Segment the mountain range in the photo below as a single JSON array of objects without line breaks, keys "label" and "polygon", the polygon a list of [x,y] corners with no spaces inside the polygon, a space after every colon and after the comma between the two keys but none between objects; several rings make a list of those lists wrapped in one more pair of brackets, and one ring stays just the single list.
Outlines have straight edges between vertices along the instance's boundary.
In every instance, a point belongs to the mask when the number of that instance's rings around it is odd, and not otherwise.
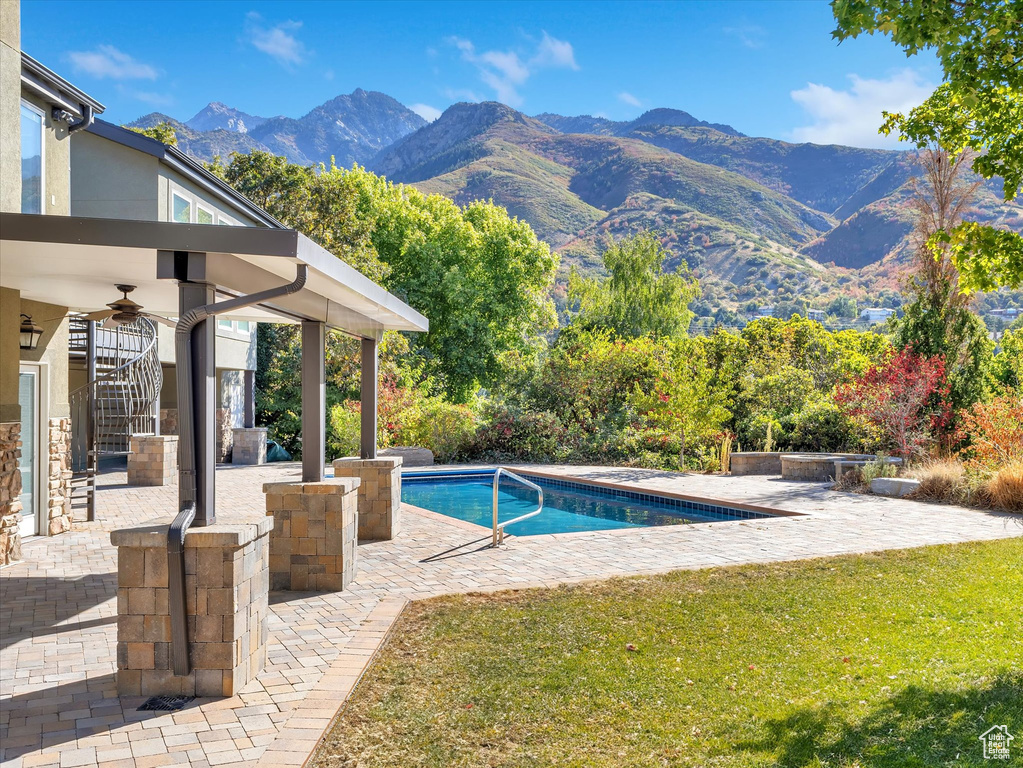
[{"label": "mountain range", "polygon": [[[917,153],[828,145],[798,144],[742,134],[730,126],[702,121],[679,109],[653,109],[631,121],[618,122],[592,116],[526,115],[498,102],[456,103],[430,124],[388,95],[360,90],[331,100],[299,118],[251,116],[215,101],[184,123],[154,112],[131,124],[144,127],[167,121],[176,129],[180,148],[200,160],[258,149],[284,155],[296,163],[360,164],[391,179],[464,202],[489,198],[524,220],[562,256],[563,269],[600,270],[600,252],[609,240],[648,229],[657,233],[670,254],[669,268],[684,262],[700,277],[707,306],[731,308],[753,302],[819,300],[843,294],[874,302],[883,290],[896,290],[910,248],[912,179],[918,171]],[[978,191],[971,215],[979,220],[1023,230],[1023,206],[1003,201],[997,183],[983,183]]]}]

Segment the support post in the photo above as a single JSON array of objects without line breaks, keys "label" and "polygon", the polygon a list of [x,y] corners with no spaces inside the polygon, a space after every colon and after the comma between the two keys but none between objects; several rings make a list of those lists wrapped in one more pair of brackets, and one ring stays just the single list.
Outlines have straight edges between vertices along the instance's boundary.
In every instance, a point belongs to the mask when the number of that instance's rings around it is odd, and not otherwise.
[{"label": "support post", "polygon": [[319,482],[323,480],[325,461],[325,426],[326,410],[325,387],[325,326],[323,322],[303,321],[302,326],[302,464],[303,482]]},{"label": "support post", "polygon": [[[185,399],[184,388],[192,386],[194,409],[192,429],[194,430],[196,445],[196,515],[193,525],[199,527],[215,524],[215,469],[216,411],[217,397],[215,369],[215,342],[216,318],[209,318],[200,323],[192,330],[192,381],[187,381],[179,376],[177,382],[179,403]],[[214,287],[206,283],[181,281],[179,285],[179,311],[182,316],[191,309],[213,303],[215,299]],[[183,437],[188,425],[180,424],[179,429]]]},{"label": "support post", "polygon": [[96,518],[96,493],[99,457],[96,426],[97,418],[96,380],[97,376],[97,322],[87,320],[86,343],[86,381],[88,381],[85,432],[86,454],[85,461],[87,481],[87,521],[94,522]]},{"label": "support post", "polygon": [[377,340],[364,337],[361,341],[361,400],[360,455],[361,459],[377,459],[377,400],[378,378],[378,361]]},{"label": "support post", "polygon": [[244,401],[243,428],[255,428],[255,371],[251,370],[245,370],[243,375]]}]

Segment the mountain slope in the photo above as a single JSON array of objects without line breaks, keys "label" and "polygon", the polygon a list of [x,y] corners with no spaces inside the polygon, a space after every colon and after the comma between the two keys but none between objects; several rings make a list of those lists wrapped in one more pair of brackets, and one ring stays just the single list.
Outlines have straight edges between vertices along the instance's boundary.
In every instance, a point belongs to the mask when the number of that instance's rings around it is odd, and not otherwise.
[{"label": "mountain slope", "polygon": [[228,157],[231,152],[267,151],[286,156],[291,162],[300,164],[329,163],[333,155],[338,165],[349,166],[353,163],[365,163],[383,148],[426,125],[425,120],[392,98],[381,93],[357,89],[350,94],[338,96],[297,119],[280,116],[268,119],[250,115],[214,101],[184,124],[161,113],[150,113],[129,124],[133,127],[150,127],[160,122],[168,122],[175,128],[182,149],[202,161],[210,161],[215,156]]},{"label": "mountain slope", "polygon": [[256,150],[266,151],[267,147],[254,139],[248,134],[232,130],[218,129],[210,131],[198,131],[164,114],[154,112],[139,118],[127,125],[134,128],[149,128],[161,123],[168,123],[175,131],[179,149],[200,161],[207,162],[218,156],[226,160],[232,152],[247,153]]},{"label": "mountain slope", "polygon": [[332,155],[340,166],[366,162],[380,150],[427,124],[424,119],[387,95],[358,89],[351,94],[339,96],[317,107],[299,119],[280,117],[269,119],[250,132],[252,136],[278,154],[284,154],[295,162],[301,162],[293,158],[300,156],[312,162],[329,163]]},{"label": "mountain slope", "polygon": [[243,133],[250,131],[265,122],[266,118],[251,115],[230,107],[220,102],[215,102],[210,103],[185,123],[190,128],[196,131],[209,131],[221,129]]},{"label": "mountain slope", "polygon": [[427,191],[437,191],[461,201],[486,195],[534,225],[540,235],[557,247],[637,194],[646,193],[716,218],[724,217],[752,233],[793,247],[830,229],[834,223],[829,217],[734,173],[692,160],[640,141],[616,137],[558,133],[545,124],[497,103],[456,104],[430,125],[381,153],[368,167],[398,182],[414,183]]}]

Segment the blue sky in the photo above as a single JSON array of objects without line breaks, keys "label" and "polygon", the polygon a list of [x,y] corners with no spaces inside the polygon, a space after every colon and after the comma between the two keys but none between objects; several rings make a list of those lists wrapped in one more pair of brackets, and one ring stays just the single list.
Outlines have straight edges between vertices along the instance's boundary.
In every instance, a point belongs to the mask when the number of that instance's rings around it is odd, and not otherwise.
[{"label": "blue sky", "polygon": [[359,87],[383,91],[429,118],[456,101],[497,99],[528,113],[594,114],[624,121],[656,106],[683,109],[704,120],[727,123],[746,134],[794,140],[874,146],[894,146],[875,134],[882,109],[905,109],[921,101],[941,78],[933,55],[908,58],[887,39],[866,37],[838,44],[830,38],[833,22],[828,4],[818,0],[647,2],[343,2],[147,1],[22,0],[22,48],[108,105],[105,118],[123,123],[153,110],[186,120],[210,101],[220,101],[254,115],[299,117],[326,100]]}]

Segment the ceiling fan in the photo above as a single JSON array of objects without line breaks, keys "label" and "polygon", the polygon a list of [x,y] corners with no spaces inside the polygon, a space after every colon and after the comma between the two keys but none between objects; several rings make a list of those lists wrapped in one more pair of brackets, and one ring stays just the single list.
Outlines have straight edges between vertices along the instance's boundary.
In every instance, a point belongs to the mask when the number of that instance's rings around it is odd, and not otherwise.
[{"label": "ceiling fan", "polygon": [[161,316],[144,312],[142,305],[128,298],[128,294],[134,290],[136,286],[124,284],[116,284],[116,289],[124,294],[122,298],[108,304],[109,309],[84,315],[84,319],[92,321],[102,321],[105,326],[110,325],[116,326],[125,323],[131,323],[140,317],[144,317],[162,324],[174,327],[176,323]]}]

